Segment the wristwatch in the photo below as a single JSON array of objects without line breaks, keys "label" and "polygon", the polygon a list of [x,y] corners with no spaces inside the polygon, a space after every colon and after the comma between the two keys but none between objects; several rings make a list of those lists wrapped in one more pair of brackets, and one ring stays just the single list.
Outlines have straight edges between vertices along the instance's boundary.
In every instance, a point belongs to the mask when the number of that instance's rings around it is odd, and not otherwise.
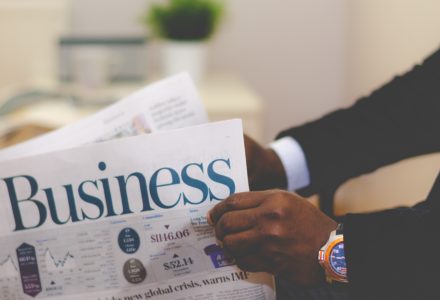
[{"label": "wristwatch", "polygon": [[336,230],[332,231],[329,239],[325,245],[321,248],[319,252],[318,259],[320,264],[323,268],[326,274],[326,278],[329,283],[339,282],[340,283],[348,283],[347,274],[347,269],[345,257],[344,246],[343,225],[339,224]]}]

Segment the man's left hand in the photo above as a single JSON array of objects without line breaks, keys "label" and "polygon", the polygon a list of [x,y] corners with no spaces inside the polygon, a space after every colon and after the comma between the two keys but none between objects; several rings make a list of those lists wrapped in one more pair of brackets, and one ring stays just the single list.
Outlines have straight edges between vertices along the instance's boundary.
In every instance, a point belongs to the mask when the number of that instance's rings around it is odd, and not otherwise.
[{"label": "man's left hand", "polygon": [[221,241],[226,252],[236,259],[237,265],[244,270],[254,272],[262,271],[282,276],[294,283],[305,286],[311,286],[324,280],[324,273],[318,262],[318,253],[320,249],[327,241],[331,232],[336,229],[337,225],[335,221],[325,215],[306,200],[296,194],[278,190],[270,190],[261,192],[249,192],[236,194],[216,205],[210,212],[208,217],[215,228],[217,238]]}]

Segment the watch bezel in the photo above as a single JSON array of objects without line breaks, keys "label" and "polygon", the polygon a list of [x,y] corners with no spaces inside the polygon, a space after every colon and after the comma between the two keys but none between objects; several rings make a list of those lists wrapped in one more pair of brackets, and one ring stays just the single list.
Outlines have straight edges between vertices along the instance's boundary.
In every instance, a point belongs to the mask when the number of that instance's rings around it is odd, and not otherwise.
[{"label": "watch bezel", "polygon": [[333,281],[343,283],[348,283],[347,274],[342,274],[336,271],[331,264],[330,257],[335,247],[339,244],[344,242],[344,237],[341,231],[339,230],[340,226],[338,226],[338,229],[331,232],[329,239],[325,245],[321,248],[318,255],[318,259],[326,274],[326,278],[328,282],[332,283]]},{"label": "watch bezel", "polygon": [[330,280],[335,280],[341,282],[348,283],[347,276],[342,275],[333,269],[333,267],[331,264],[330,260],[330,256],[332,252],[336,245],[337,245],[344,242],[343,236],[341,234],[340,236],[336,236],[334,240],[330,242],[325,252],[324,265],[324,269],[326,270],[327,276]]},{"label": "watch bezel", "polygon": [[[333,245],[329,247],[328,264],[330,268],[331,268],[333,272],[342,278],[346,278],[347,276],[347,271],[343,272],[337,270],[334,265],[336,262],[332,260],[332,256],[336,256],[334,253],[334,252],[339,245],[344,245],[344,241],[342,240],[337,240]],[[345,266],[345,270],[346,268],[346,262],[344,262]],[[344,253],[344,257],[345,259],[345,255]]]}]

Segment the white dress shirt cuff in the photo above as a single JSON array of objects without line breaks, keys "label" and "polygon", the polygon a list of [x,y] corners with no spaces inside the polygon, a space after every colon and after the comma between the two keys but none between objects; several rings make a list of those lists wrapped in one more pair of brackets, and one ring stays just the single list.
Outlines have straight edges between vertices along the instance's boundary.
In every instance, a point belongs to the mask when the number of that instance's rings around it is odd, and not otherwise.
[{"label": "white dress shirt cuff", "polygon": [[287,177],[287,189],[290,191],[294,191],[305,187],[310,184],[310,178],[309,171],[304,153],[300,145],[294,138],[290,137],[285,137],[271,143],[270,148],[274,150],[279,157],[284,167]]}]

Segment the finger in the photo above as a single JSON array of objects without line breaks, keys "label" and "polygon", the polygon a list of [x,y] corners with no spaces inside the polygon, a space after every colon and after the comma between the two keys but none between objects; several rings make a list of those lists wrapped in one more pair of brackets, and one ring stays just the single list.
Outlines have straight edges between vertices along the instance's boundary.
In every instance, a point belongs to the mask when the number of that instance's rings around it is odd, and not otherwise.
[{"label": "finger", "polygon": [[262,271],[271,273],[275,273],[275,267],[272,263],[271,258],[267,256],[261,248],[256,244],[257,247],[253,247],[249,251],[245,251],[241,253],[234,256],[225,250],[225,253],[228,253],[229,256],[233,257],[238,267],[243,270],[253,272],[260,272]]},{"label": "finger", "polygon": [[255,208],[250,208],[252,209],[248,209],[236,211],[230,211],[223,214],[216,224],[215,229],[216,236],[221,242],[225,236],[231,234],[240,232],[248,230],[255,226],[256,226],[257,218]]},{"label": "finger", "polygon": [[250,154],[259,146],[256,141],[255,141],[250,137],[248,135],[244,134],[244,141],[246,153],[246,158],[252,158]]},{"label": "finger", "polygon": [[252,208],[258,207],[266,196],[265,192],[246,192],[244,193],[239,193],[235,194],[224,200],[218,204],[208,212],[208,216],[207,217],[211,225],[212,224],[216,224],[223,214],[227,212]]},{"label": "finger", "polygon": [[[224,253],[230,257],[233,257],[238,267],[243,270],[253,272],[267,272],[273,274],[277,274],[279,271],[279,266],[280,266],[277,262],[278,259],[272,254],[275,252],[266,252],[266,250],[258,246],[262,243],[258,241],[252,249],[246,250],[242,250],[236,249],[235,255],[224,249]],[[282,264],[285,265],[285,263]]]},{"label": "finger", "polygon": [[273,263],[273,257],[271,257],[271,253],[266,253],[261,242],[261,238],[256,230],[250,230],[246,231],[225,236],[223,240],[223,247],[225,254],[234,258],[239,268],[251,272],[258,272],[262,271],[271,273],[275,273],[276,267]]},{"label": "finger", "polygon": [[260,253],[261,249],[261,245],[259,236],[257,230],[248,230],[242,232],[231,234],[224,236],[222,242],[224,250],[235,258],[243,256],[251,256]]},{"label": "finger", "polygon": [[250,272],[257,272],[268,271],[268,268],[264,261],[264,260],[257,256],[242,256],[244,257],[236,258],[235,261],[238,267],[242,270]]}]

